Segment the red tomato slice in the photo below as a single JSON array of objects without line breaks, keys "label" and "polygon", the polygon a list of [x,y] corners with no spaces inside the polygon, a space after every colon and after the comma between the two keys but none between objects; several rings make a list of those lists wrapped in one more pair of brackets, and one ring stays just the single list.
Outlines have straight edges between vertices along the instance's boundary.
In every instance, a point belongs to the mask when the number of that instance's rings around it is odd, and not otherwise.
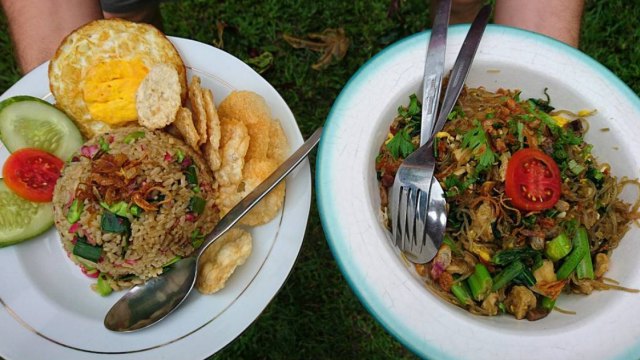
[{"label": "red tomato slice", "polygon": [[2,173],[5,183],[9,189],[21,197],[34,202],[51,202],[55,184],[60,175],[64,162],[52,154],[37,149],[25,148],[16,151],[12,153],[4,164]]},{"label": "red tomato slice", "polygon": [[553,159],[541,151],[535,149],[527,148],[515,152],[507,164],[505,183],[505,193],[510,198],[513,205],[520,210],[531,211],[536,211],[548,209],[554,206],[560,198],[561,192],[561,180],[560,171],[557,165]]}]

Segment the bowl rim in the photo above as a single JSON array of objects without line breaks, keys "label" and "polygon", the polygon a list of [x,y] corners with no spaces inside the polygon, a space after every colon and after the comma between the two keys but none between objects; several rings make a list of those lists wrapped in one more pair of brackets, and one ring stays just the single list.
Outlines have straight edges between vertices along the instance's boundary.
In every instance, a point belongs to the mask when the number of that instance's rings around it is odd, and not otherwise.
[{"label": "bowl rim", "polygon": [[[331,204],[331,189],[325,188],[326,174],[330,173],[331,164],[323,158],[329,153],[327,142],[321,140],[318,149],[315,176],[317,204],[321,221],[329,247],[346,281],[361,303],[380,324],[404,346],[414,353],[422,357],[451,359],[452,355],[444,352],[437,346],[427,341],[421,341],[420,347],[416,342],[418,339],[407,333],[397,317],[374,301],[374,297],[370,295],[371,290],[359,285],[361,283],[360,273],[350,265],[348,256],[340,232],[332,219]],[[640,99],[630,87],[621,80],[610,70],[590,56],[571,46],[545,35],[509,26],[489,24],[485,32],[487,34],[502,34],[511,37],[523,37],[535,40],[553,48],[558,52],[566,54],[568,58],[582,63],[604,78],[626,97],[627,101],[640,112]],[[430,35],[431,30],[425,30],[399,40],[387,46],[368,60],[356,71],[345,85],[330,110],[326,121],[323,139],[336,137],[337,124],[340,120],[336,110],[342,103],[346,102],[355,83],[376,71],[377,61],[404,47],[417,41],[427,40]],[[633,345],[617,354],[621,358],[631,358],[640,356],[640,340]],[[466,24],[449,26],[449,35],[457,35],[466,34],[470,26]]]}]

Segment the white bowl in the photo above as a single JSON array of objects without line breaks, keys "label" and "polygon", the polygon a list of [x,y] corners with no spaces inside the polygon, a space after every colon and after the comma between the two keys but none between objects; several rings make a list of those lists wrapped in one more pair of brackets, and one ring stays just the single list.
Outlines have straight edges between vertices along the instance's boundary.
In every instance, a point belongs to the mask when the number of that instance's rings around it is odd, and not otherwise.
[{"label": "white bowl", "polygon": [[[380,200],[374,166],[374,160],[399,105],[407,105],[410,93],[420,94],[424,61],[429,33],[424,32],[402,40],[388,47],[369,61],[353,76],[336,101],[329,116],[319,151],[316,177],[318,202],[323,225],[329,244],[342,271],[358,297],[376,319],[401,342],[418,355],[430,358],[517,359],[571,359],[640,358],[640,295],[616,291],[595,292],[590,296],[562,295],[557,305],[562,308],[575,311],[575,316],[552,312],[548,317],[535,322],[519,321],[507,316],[489,317],[475,316],[440,299],[430,292],[400,258],[380,220],[379,211]],[[639,177],[640,100],[629,88],[606,68],[578,50],[546,37],[517,29],[490,25],[486,31],[466,83],[494,90],[501,87],[522,89],[524,97],[544,97],[543,91],[547,87],[554,107],[568,110],[597,109],[597,114],[589,119],[591,128],[585,140],[594,145],[594,153],[599,160],[610,163],[615,176]],[[608,276],[628,287],[640,288],[640,273],[637,259],[640,255],[639,230],[634,225],[614,252]],[[451,68],[469,26],[450,27],[447,44],[446,67]],[[636,195],[630,191],[622,196],[631,203]],[[608,132],[598,131],[607,126]]]}]

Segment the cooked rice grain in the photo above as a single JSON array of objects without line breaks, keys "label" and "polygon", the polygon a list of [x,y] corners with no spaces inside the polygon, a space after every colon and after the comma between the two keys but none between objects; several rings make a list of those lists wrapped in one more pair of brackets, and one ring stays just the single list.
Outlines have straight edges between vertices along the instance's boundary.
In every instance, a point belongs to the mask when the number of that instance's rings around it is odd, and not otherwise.
[{"label": "cooked rice grain", "polygon": [[[195,249],[192,243],[193,234],[197,231],[201,234],[209,234],[218,218],[218,212],[214,204],[214,181],[202,158],[183,142],[165,133],[136,127],[120,128],[91,140],[83,147],[85,155],[77,154],[65,167],[55,188],[53,200],[56,226],[60,233],[63,245],[72,260],[86,270],[94,264],[83,259],[79,261],[72,252],[79,236],[85,236],[88,244],[102,247],[102,255],[94,267],[105,276],[114,291],[130,287],[162,273],[164,265],[176,257],[185,257],[191,255]],[[146,183],[152,182],[162,189],[162,197],[158,197],[156,202],[145,199],[150,204],[157,207],[157,211],[144,209],[138,218],[129,212],[126,217],[131,224],[131,235],[102,231],[101,218],[107,210],[99,203],[106,195],[100,191],[106,187],[97,185],[92,179],[92,166],[97,166],[96,161],[123,153],[131,163],[136,163],[135,175],[124,190],[120,187],[117,196],[130,205],[135,203],[131,196]],[[185,163],[178,163],[179,152],[192,161],[197,171],[198,186],[190,185],[185,174]],[[84,197],[84,207],[77,225],[73,225],[66,219],[72,201]],[[203,213],[198,216],[189,209],[190,199],[195,196],[203,198],[206,203]],[[91,159],[87,155],[106,142],[110,145],[107,152],[100,151]],[[124,141],[131,133],[144,132],[144,136],[128,144]],[[93,189],[82,191],[78,187],[86,189],[88,183]]]}]

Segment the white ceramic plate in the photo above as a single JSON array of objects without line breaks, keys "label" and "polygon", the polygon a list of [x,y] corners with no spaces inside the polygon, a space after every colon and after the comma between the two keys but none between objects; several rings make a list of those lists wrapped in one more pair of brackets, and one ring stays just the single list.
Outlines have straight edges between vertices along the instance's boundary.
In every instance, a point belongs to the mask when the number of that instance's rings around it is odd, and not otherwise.
[{"label": "white ceramic plate", "polygon": [[[556,313],[536,322],[518,321],[509,316],[491,317],[474,316],[438,298],[428,291],[400,259],[379,219],[378,211],[380,202],[374,166],[375,157],[399,106],[408,104],[408,95],[420,92],[428,33],[421,33],[391,45],[364,65],[347,84],[332,108],[319,149],[316,179],[321,218],[331,249],[349,283],[366,307],[387,330],[418,355],[435,359],[636,359],[640,357],[640,295],[614,291],[596,292],[589,296],[561,296],[557,306],[577,312],[576,316]],[[637,96],[607,69],[581,52],[546,37],[515,29],[489,25],[474,61],[467,84],[495,90],[500,87],[522,89],[524,98],[541,98],[546,87],[556,108],[573,109],[598,109],[598,114],[589,119],[591,129],[585,139],[594,145],[594,152],[599,159],[610,163],[615,176],[640,177],[640,102]],[[640,288],[640,254],[639,229],[634,226],[613,254],[611,268],[607,276],[618,280],[626,287]],[[453,26],[449,32],[446,58],[447,68],[451,67],[468,30],[468,26]],[[635,200],[634,194],[623,195],[628,201]],[[607,126],[610,132],[598,131]]]},{"label": "white ceramic plate", "polygon": [[[302,243],[310,206],[311,192],[310,165],[306,161],[287,178],[285,207],[278,217],[268,224],[251,230],[254,239],[253,252],[245,264],[237,269],[223,290],[214,295],[202,296],[196,290],[176,312],[161,322],[145,330],[126,334],[110,332],[102,326],[104,315],[123,293],[115,293],[105,299],[90,290],[91,279],[87,278],[70,261],[62,249],[56,230],[52,228],[42,236],[14,246],[0,249],[0,356],[10,359],[98,359],[109,358],[164,359],[204,358],[216,352],[235,338],[256,319],[285,281],[295,261]],[[188,75],[197,74],[202,78],[203,86],[212,88],[217,104],[233,90],[252,90],[263,96],[271,108],[274,117],[281,122],[293,150],[304,142],[294,117],[289,108],[273,87],[243,62],[222,51],[207,45],[186,39],[171,38],[188,66]],[[0,99],[22,94],[28,94],[52,100],[48,89],[47,64],[43,64],[23,78],[4,94]],[[0,151],[0,164],[4,163],[8,154],[4,146]]]}]

